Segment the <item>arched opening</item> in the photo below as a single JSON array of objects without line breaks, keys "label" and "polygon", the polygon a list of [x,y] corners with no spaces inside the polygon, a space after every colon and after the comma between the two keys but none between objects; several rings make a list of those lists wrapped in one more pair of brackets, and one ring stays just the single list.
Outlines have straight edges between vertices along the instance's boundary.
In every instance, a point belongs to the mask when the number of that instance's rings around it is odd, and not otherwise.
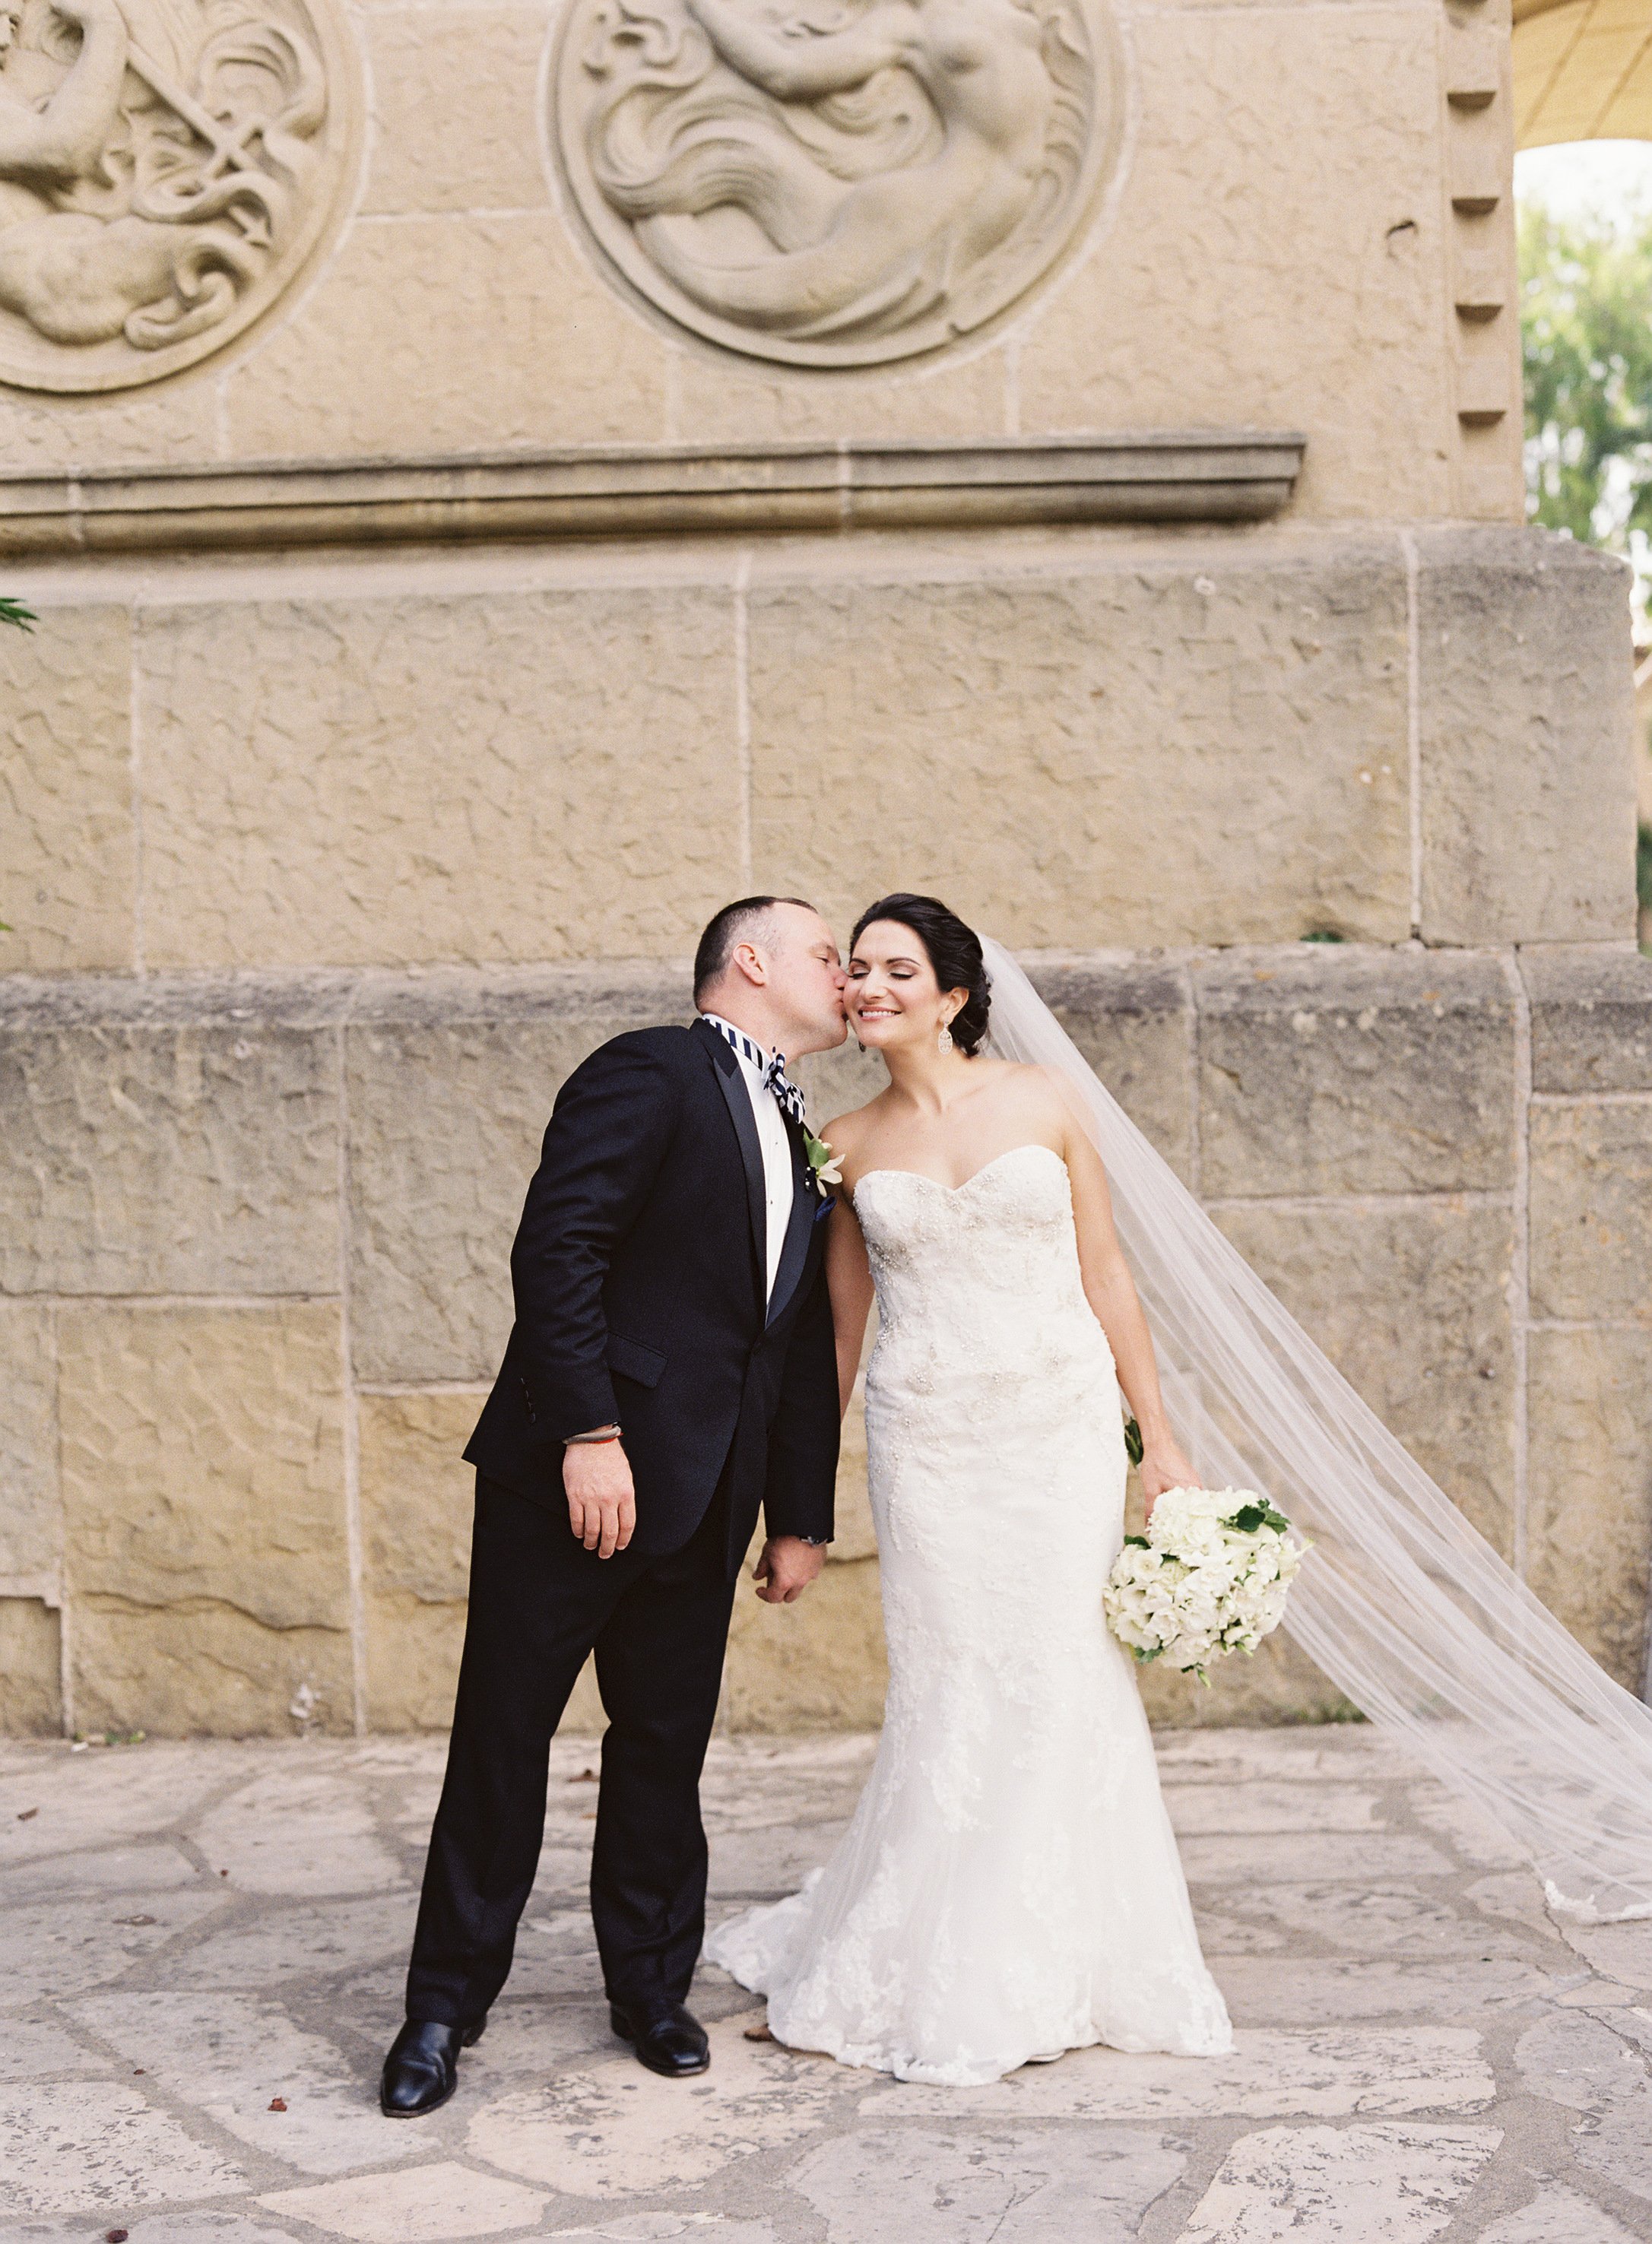
[{"label": "arched opening", "polygon": [[1652,0],[1513,0],[1513,51],[1515,139],[1519,149],[1601,139],[1652,140]]}]

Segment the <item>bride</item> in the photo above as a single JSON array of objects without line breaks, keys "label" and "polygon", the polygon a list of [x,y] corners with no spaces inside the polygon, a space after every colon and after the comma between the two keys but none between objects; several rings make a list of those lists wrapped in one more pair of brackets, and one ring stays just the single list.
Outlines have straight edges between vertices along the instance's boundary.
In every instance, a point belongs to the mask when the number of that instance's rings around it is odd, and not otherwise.
[{"label": "bride", "polygon": [[889,1067],[889,1088],[827,1129],[844,1178],[827,1249],[845,1407],[875,1292],[881,1323],[866,1382],[870,1495],[879,1546],[890,1675],[885,1727],[871,1774],[845,1838],[802,1892],[720,1927],[705,1952],[769,2000],[770,2030],[782,2041],[926,2083],[972,2085],[1083,2044],[1207,2055],[1230,2046],[1225,2007],[1202,1961],[1143,1716],[1123,1652],[1103,1630],[1100,1587],[1120,1544],[1125,1470],[1120,1389],[1141,1425],[1148,1501],[1181,1480],[1262,1491],[1313,1541],[1284,1627],[1332,1681],[1466,1806],[1487,1814],[1534,1863],[1551,1910],[1586,1923],[1652,1917],[1652,1711],[1608,1678],[1419,1468],[1269,1293],[1094,1077],[1011,956],[931,898],[900,895],[872,906],[855,930],[847,999],[851,1027]]},{"label": "bride", "polygon": [[969,2085],[1097,2041],[1124,2050],[1214,2055],[1232,2046],[1222,1997],[1204,1967],[1130,1661],[1103,1624],[1102,1586],[1122,1543],[1126,1467],[1121,1389],[1142,1430],[1145,1498],[1196,1479],[1166,1415],[1148,1324],[1114,1228],[1102,1160],[1048,1071],[981,1054],[992,1001],[980,940],[935,899],[897,894],[871,907],[855,929],[845,1001],[852,1032],[886,1062],[889,1087],[825,1132],[843,1177],[826,1249],[843,1405],[846,1409],[875,1293],[880,1328],[865,1381],[870,1491],[880,1557],[890,1684],[875,1766],[847,1835],[804,1892],[721,1928],[706,1953],[768,2000],[769,2029],[781,2041],[923,2083]]}]

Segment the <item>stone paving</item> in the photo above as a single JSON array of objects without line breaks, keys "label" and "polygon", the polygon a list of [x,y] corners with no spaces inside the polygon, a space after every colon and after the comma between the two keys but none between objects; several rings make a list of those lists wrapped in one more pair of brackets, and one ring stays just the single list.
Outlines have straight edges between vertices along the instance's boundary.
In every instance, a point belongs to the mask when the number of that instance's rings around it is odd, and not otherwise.
[{"label": "stone paving", "polygon": [[[436,1740],[0,1747],[0,2244],[127,2234],[131,2244],[443,2244],[466,2238],[696,2239],[717,2244],[1628,2244],[1652,2234],[1652,1923],[1589,1930],[1555,1924],[1515,1856],[1363,1727],[1166,1734],[1161,1758],[1209,1952],[1240,2028],[1237,2056],[1217,2062],[1082,2052],[975,2092],[907,2086],[747,2038],[752,1998],[708,1969],[695,1997],[713,2029],[714,2069],[695,2085],[665,2084],[647,2074],[609,2038],[581,1886],[595,1795],[590,1741],[558,1742],[545,1855],[512,1977],[450,2105],[425,2123],[386,2123],[373,2100],[379,2058],[398,2020],[401,1975],[442,1753]],[[851,1806],[870,1747],[855,1738],[717,1745],[707,1781],[715,1912],[788,1889],[823,1855]]]}]

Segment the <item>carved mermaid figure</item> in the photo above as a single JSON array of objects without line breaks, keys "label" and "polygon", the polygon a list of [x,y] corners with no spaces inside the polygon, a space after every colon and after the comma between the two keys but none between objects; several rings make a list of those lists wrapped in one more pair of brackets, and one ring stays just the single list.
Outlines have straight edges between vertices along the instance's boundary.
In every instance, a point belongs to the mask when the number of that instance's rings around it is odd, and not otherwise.
[{"label": "carved mermaid figure", "polygon": [[258,17],[254,0],[206,10],[195,0],[0,0],[0,309],[17,315],[49,344],[86,348],[121,337],[138,351],[155,351],[217,325],[264,268],[289,219],[295,186],[313,160],[307,145],[326,114],[319,62],[289,27]]},{"label": "carved mermaid figure", "polygon": [[[728,321],[798,341],[889,330],[933,311],[1052,194],[1052,171],[1076,167],[1083,131],[1082,72],[1059,71],[1060,61],[1080,59],[1031,0],[877,0],[832,25],[760,17],[746,0],[680,0],[680,9],[621,0],[597,43],[611,55],[624,43],[640,61],[614,71],[589,138],[594,176],[610,205],[630,220],[651,261],[688,297]],[[756,256],[709,233],[694,221],[732,207],[755,224],[763,245]],[[646,115],[633,105],[640,92],[651,98]]]},{"label": "carved mermaid figure", "polygon": [[54,0],[55,15],[80,28],[79,53],[65,66],[40,44],[21,44],[22,0],[5,0],[0,10],[0,304],[21,314],[48,339],[65,344],[95,341],[113,331],[147,294],[160,294],[169,279],[168,247],[151,241],[155,230],[128,218],[109,224],[79,204],[107,190],[104,158],[118,124],[129,44],[126,23],[114,0]]}]

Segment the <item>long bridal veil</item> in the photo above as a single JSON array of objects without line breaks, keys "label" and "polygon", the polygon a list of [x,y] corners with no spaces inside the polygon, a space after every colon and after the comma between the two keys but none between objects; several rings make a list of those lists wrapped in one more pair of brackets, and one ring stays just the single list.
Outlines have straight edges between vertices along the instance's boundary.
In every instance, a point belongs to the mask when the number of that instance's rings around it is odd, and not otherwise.
[{"label": "long bridal veil", "polygon": [[1108,1170],[1118,1229],[1154,1332],[1174,1419],[1205,1483],[1261,1490],[1312,1538],[1315,1547],[1293,1590],[1285,1628],[1352,1701],[1459,1794],[1478,1802],[1534,1862],[1554,1907],[1589,1923],[1652,1916],[1652,1712],[1608,1678],[1431,1481],[1263,1285],[1097,1078],[1007,950],[990,939],[984,943],[992,985],[991,1048],[1003,1058],[1042,1064],[1065,1084]]}]

